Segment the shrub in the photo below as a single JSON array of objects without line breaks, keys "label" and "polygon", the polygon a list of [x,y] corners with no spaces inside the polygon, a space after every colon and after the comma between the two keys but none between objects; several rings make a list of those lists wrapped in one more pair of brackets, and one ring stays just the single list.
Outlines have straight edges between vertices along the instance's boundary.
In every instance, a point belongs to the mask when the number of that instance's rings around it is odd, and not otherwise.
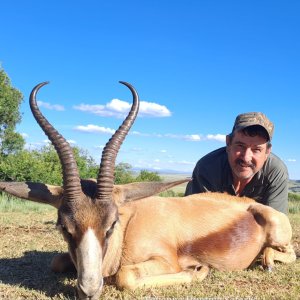
[{"label": "shrub", "polygon": [[[0,161],[0,180],[7,181],[25,181],[42,182],[50,184],[60,185],[62,182],[62,173],[60,161],[56,152],[52,146],[46,146],[38,150],[23,150],[16,153],[10,154],[2,157]],[[98,167],[92,158],[84,151],[78,148],[73,148],[75,157],[77,162],[80,175],[83,178],[95,178],[98,170]]]},{"label": "shrub", "polygon": [[289,193],[288,195],[289,201],[289,213],[294,214],[299,213],[300,211],[300,195],[298,194],[293,193]]},{"label": "shrub", "polygon": [[[0,155],[0,180],[5,181],[24,181],[41,182],[49,184],[58,185],[62,185],[62,170],[59,158],[53,146],[49,145],[37,150],[24,150],[6,155]],[[143,170],[135,177],[130,164],[124,163],[119,163],[115,168],[115,184],[124,184],[137,181],[160,181],[162,180],[157,173]],[[73,151],[78,167],[79,173],[81,178],[97,178],[99,166],[91,156],[85,151],[74,146]]]}]

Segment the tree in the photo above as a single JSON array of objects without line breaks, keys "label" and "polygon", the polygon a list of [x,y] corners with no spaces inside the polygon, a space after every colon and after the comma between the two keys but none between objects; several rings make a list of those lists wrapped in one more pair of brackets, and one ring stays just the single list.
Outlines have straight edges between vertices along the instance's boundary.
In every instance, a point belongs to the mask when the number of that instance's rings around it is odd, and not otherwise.
[{"label": "tree", "polygon": [[[7,181],[26,181],[41,182],[49,184],[60,185],[62,184],[62,170],[59,158],[53,146],[49,145],[37,150],[24,150],[6,155],[0,160],[0,180]],[[81,178],[96,178],[98,167],[93,159],[82,150],[74,146],[73,150]]]},{"label": "tree", "polygon": [[115,184],[124,184],[133,182],[156,181],[162,181],[162,179],[158,174],[157,172],[152,172],[145,170],[141,170],[139,174],[135,177],[130,164],[122,162],[115,166]]},{"label": "tree", "polygon": [[19,133],[15,132],[15,127],[21,120],[21,115],[19,109],[21,103],[23,99],[23,96],[20,91],[11,86],[11,82],[8,76],[0,66],[0,155],[11,153],[21,150],[24,146],[25,142],[23,138]]},{"label": "tree", "polygon": [[122,162],[115,166],[115,175],[114,173],[115,179],[115,184],[123,184],[130,183],[135,181],[132,170],[130,169],[132,168],[130,164]]},{"label": "tree", "polygon": [[74,154],[78,167],[81,179],[82,178],[86,178],[85,179],[92,178],[96,179],[98,174],[99,168],[99,166],[95,161],[89,154],[88,151],[82,149],[77,147],[73,147],[73,150]]},{"label": "tree", "polygon": [[153,172],[145,170],[141,170],[139,175],[136,177],[136,181],[162,181],[162,178],[159,176],[157,172]]}]

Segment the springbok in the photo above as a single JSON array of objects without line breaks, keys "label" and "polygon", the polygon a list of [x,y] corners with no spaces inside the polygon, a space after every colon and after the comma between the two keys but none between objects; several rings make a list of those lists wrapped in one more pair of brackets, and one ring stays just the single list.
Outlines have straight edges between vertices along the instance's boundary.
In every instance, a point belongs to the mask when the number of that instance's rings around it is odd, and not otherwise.
[{"label": "springbok", "polygon": [[77,273],[77,292],[80,299],[99,299],[103,285],[103,278],[114,278],[116,285],[120,288],[135,289],[141,287],[163,286],[205,279],[210,267],[222,270],[241,270],[250,266],[260,254],[263,254],[262,264],[270,269],[276,260],[288,263],[295,261],[295,254],[291,244],[292,230],[287,216],[269,207],[257,203],[250,199],[231,196],[219,193],[207,193],[191,195],[186,197],[174,197],[166,198],[153,195],[175,185],[186,182],[186,179],[167,183],[136,183],[114,186],[114,166],[118,151],[137,115],[139,106],[139,97],[134,88],[126,82],[120,82],[130,89],[133,97],[133,103],[129,113],[119,128],[113,135],[104,148],[97,180],[81,180],[71,147],[40,112],[36,102],[36,93],[47,81],[36,86],[32,91],[30,97],[30,107],[37,122],[51,141],[59,156],[63,171],[63,187],[31,182],[0,182],[0,190],[23,199],[49,204],[58,209],[57,225],[68,245],[68,252],[54,257],[51,264],[52,271],[63,272],[75,266]]}]

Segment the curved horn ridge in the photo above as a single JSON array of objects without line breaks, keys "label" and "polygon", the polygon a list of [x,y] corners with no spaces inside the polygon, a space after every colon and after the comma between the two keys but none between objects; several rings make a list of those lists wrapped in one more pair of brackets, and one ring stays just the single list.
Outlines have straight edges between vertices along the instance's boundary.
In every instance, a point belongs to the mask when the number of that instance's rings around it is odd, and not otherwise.
[{"label": "curved horn ridge", "polygon": [[73,201],[77,199],[80,194],[82,193],[79,174],[77,164],[72,150],[69,144],[65,139],[48,121],[43,115],[39,109],[37,104],[36,97],[37,93],[41,87],[49,83],[50,82],[43,82],[34,87],[30,95],[30,107],[34,117],[39,125],[52,143],[59,157],[62,167],[63,174],[63,178],[64,194],[67,200]]},{"label": "curved horn ridge", "polygon": [[96,198],[102,201],[106,201],[111,198],[114,182],[114,175],[115,161],[119,150],[125,138],[133,124],[135,120],[138,113],[139,107],[139,97],[137,92],[132,85],[128,83],[123,81],[118,81],[122,84],[128,87],[132,93],[133,99],[133,103],[129,112],[127,116],[123,122],[107,143],[104,148],[102,154],[99,173],[98,174],[97,185]]}]

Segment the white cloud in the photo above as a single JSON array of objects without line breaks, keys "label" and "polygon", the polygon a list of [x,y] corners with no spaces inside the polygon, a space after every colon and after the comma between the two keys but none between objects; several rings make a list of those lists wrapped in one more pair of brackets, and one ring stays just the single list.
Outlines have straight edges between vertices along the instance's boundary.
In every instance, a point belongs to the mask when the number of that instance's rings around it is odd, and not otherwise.
[{"label": "white cloud", "polygon": [[150,102],[143,101],[142,100],[140,104],[139,115],[143,116],[160,117],[167,117],[171,116],[171,112],[169,110],[166,106]]},{"label": "white cloud", "polygon": [[199,141],[203,140],[201,136],[197,134],[185,135],[169,134],[165,134],[164,136],[169,138],[178,139],[189,141]]},{"label": "white cloud", "polygon": [[[205,136],[197,134],[188,134],[184,135],[172,134],[144,133],[137,131],[130,131],[129,134],[132,135],[144,137],[168,138],[172,139],[176,139],[188,141],[193,142],[197,142],[210,140],[214,140],[220,142],[225,142],[226,140],[226,135],[219,134],[213,135],[214,134],[209,134]],[[74,130],[90,133],[114,134],[115,130],[114,129],[102,127],[97,125],[90,124],[85,126],[83,125],[79,125],[75,127],[74,126]],[[165,150],[161,150],[162,153],[167,151]]]},{"label": "white cloud", "polygon": [[205,136],[197,134],[180,135],[172,134],[167,134],[163,136],[176,139],[180,139],[188,141],[197,142],[208,140],[215,140],[221,142],[225,142],[226,140],[226,135],[218,134],[215,135],[209,134]]},{"label": "white cloud", "polygon": [[296,159],[290,159],[292,158],[286,160],[289,162],[296,162]]},{"label": "white cloud", "polygon": [[195,162],[186,161],[186,160],[179,161],[169,160],[168,163],[174,165],[180,165],[191,166],[189,165],[194,166],[195,164]]},{"label": "white cloud", "polygon": [[[124,118],[128,113],[130,109],[131,105],[130,103],[117,99],[112,99],[110,102],[104,105],[91,105],[82,103],[82,104],[72,107],[77,110],[94,114],[105,117],[111,117]],[[150,102],[142,101],[141,100],[140,105],[138,117],[144,117],[146,116],[151,117],[166,117],[171,116],[171,112],[169,110],[166,106]]]},{"label": "white cloud", "polygon": [[81,132],[94,133],[115,134],[115,130],[110,128],[107,128],[95,125],[90,124],[85,126],[81,125],[76,126],[74,129]]},{"label": "white cloud", "polygon": [[193,162],[185,160],[169,160],[165,161],[164,159],[155,158],[157,159],[150,160],[138,159],[134,161],[131,162],[134,168],[145,169],[156,170],[160,171],[161,170],[167,171],[165,170],[172,170],[178,172],[184,172],[191,173],[195,165],[195,162]]},{"label": "white cloud", "polygon": [[133,131],[129,133],[132,135],[141,136],[150,136],[150,134],[145,134],[137,131]]},{"label": "white cloud", "polygon": [[53,105],[49,103],[41,101],[37,101],[37,103],[39,107],[43,107],[50,110],[60,111],[64,111],[66,109],[61,105],[55,104]]},{"label": "white cloud", "polygon": [[73,140],[67,140],[67,142],[71,145],[77,144],[77,142]]},{"label": "white cloud", "polygon": [[215,141],[225,142],[226,140],[226,135],[220,134],[212,135],[214,134],[209,134],[205,137],[209,140],[217,140]]},{"label": "white cloud", "polygon": [[185,140],[190,141],[201,141],[202,139],[200,135],[196,134],[191,134],[193,135],[185,135],[184,138]]},{"label": "white cloud", "polygon": [[106,145],[99,145],[101,146],[97,146],[93,147],[96,149],[100,149],[103,150],[105,146]]},{"label": "white cloud", "polygon": [[[73,140],[67,140],[67,142],[71,145],[77,144],[77,142]],[[46,139],[42,141],[44,142],[42,143],[47,144],[51,144],[52,142],[48,139]]]},{"label": "white cloud", "polygon": [[195,162],[192,162],[184,160],[182,161],[178,161],[177,164],[182,165],[190,165],[194,166],[195,164]]},{"label": "white cloud", "polygon": [[107,103],[105,107],[110,110],[115,112],[120,113],[123,115],[124,115],[129,112],[131,105],[127,102],[117,99],[112,99],[111,102]]},{"label": "white cloud", "polygon": [[28,138],[30,136],[26,133],[21,133],[21,136],[24,138]]},{"label": "white cloud", "polygon": [[132,146],[131,151],[136,152],[141,152],[144,150],[140,147],[133,147]]}]

